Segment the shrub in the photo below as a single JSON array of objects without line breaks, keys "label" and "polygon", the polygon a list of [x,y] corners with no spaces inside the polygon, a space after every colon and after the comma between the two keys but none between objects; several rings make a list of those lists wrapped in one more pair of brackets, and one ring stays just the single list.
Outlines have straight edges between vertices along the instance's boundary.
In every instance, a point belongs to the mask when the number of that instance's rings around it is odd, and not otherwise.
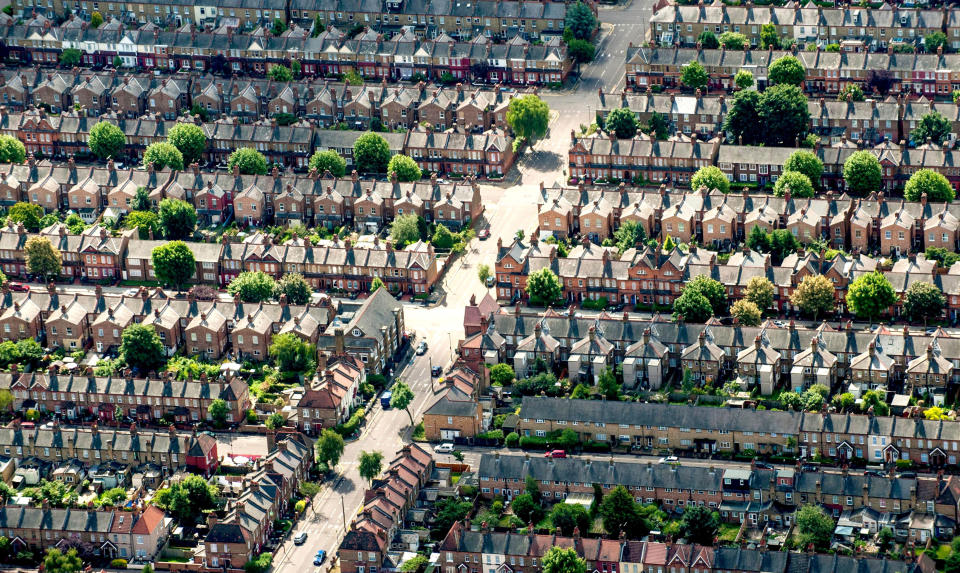
[{"label": "shrub", "polygon": [[507,447],[517,447],[521,438],[517,432],[511,432],[505,436],[505,443]]},{"label": "shrub", "polygon": [[113,559],[110,563],[110,567],[114,569],[125,569],[128,563],[126,559],[117,558],[119,559]]}]

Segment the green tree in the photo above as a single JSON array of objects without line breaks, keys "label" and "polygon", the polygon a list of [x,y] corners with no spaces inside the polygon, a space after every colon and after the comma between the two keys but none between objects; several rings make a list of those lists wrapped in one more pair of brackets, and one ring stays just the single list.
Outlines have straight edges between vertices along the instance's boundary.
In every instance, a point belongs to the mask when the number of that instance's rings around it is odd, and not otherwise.
[{"label": "green tree", "polygon": [[167,141],[175,147],[181,152],[184,166],[187,166],[200,161],[206,148],[208,138],[203,128],[197,125],[190,123],[178,123],[168,131]]},{"label": "green tree", "polygon": [[681,67],[681,83],[692,90],[701,89],[705,89],[709,80],[709,76],[706,70],[698,61],[694,60]]},{"label": "green tree", "polygon": [[623,254],[626,250],[641,246],[646,239],[646,233],[644,227],[637,221],[629,220],[622,223],[620,227],[614,232],[614,238],[619,254]]},{"label": "green tree", "polygon": [[848,190],[853,194],[863,196],[880,189],[882,170],[880,164],[876,156],[869,151],[861,150],[853,153],[844,161],[843,174]]},{"label": "green tree", "polygon": [[369,292],[373,293],[380,289],[385,287],[384,283],[380,277],[375,277],[371,282]]},{"label": "green tree", "polygon": [[548,105],[535,94],[529,94],[520,97],[516,97],[510,100],[506,118],[508,124],[517,137],[526,140],[534,140],[545,135],[549,121],[550,111]]},{"label": "green tree", "polygon": [[[13,402],[13,396],[10,390],[6,389],[0,389],[0,411],[4,412],[8,412],[12,410],[11,409]],[[5,496],[1,496],[4,500],[9,498]]]},{"label": "green tree", "polygon": [[309,161],[309,168],[317,172],[322,175],[328,170],[333,177],[344,177],[346,170],[346,160],[333,150],[316,151],[311,157]]},{"label": "green tree", "polygon": [[277,64],[270,67],[267,76],[272,80],[278,82],[289,82],[293,80],[293,75],[291,69],[281,64]]},{"label": "green tree", "polygon": [[591,38],[598,25],[596,17],[591,9],[584,3],[579,1],[568,5],[565,17],[565,23],[567,27],[572,33],[574,38],[582,40],[586,40]]},{"label": "green tree", "polygon": [[386,173],[390,159],[390,152],[389,145],[385,139],[378,134],[371,132],[367,132],[357,138],[354,145],[353,156],[354,163],[357,169],[361,173]]},{"label": "green tree", "polygon": [[636,539],[646,534],[649,530],[649,524],[641,515],[638,507],[633,497],[624,486],[619,485],[603,497],[597,512],[603,523],[603,527],[610,536],[615,538],[619,536],[621,532],[625,532],[628,539]]},{"label": "green tree", "polygon": [[322,431],[316,443],[316,450],[317,460],[321,463],[325,464],[330,470],[336,467],[344,452],[345,448],[345,443],[342,436],[331,428],[327,428]]},{"label": "green tree", "polygon": [[798,141],[804,139],[809,123],[809,110],[806,96],[799,87],[791,84],[780,84],[768,88],[761,94],[759,102],[760,118],[763,128],[763,139],[766,144],[772,146],[795,146]]},{"label": "green tree", "polygon": [[579,504],[557,503],[553,507],[550,513],[551,521],[554,528],[559,528],[564,535],[572,537],[574,528],[578,528],[580,532],[585,533],[590,531],[592,520],[586,508]]},{"label": "green tree", "polygon": [[196,225],[197,215],[195,208],[191,204],[179,199],[165,198],[159,204],[160,225],[166,239],[182,239],[192,236]]},{"label": "green tree", "polygon": [[372,452],[361,451],[358,470],[361,477],[365,479],[372,484],[373,480],[381,473],[383,457],[382,453],[378,451],[370,451]]},{"label": "green tree", "polygon": [[149,196],[149,191],[145,186],[141,186],[136,189],[134,197],[131,201],[130,208],[133,212],[142,211],[149,211],[151,208],[151,202]]},{"label": "green tree", "polygon": [[960,553],[954,552],[947,557],[944,566],[943,573],[960,573]]},{"label": "green tree", "polygon": [[411,158],[405,155],[400,154],[396,154],[389,160],[387,171],[389,176],[396,174],[397,179],[401,182],[411,182],[420,180],[422,176],[421,170],[417,163]]},{"label": "green tree", "polygon": [[151,231],[159,237],[161,229],[159,215],[151,211],[145,210],[135,210],[128,214],[123,223],[124,228],[137,230],[139,238],[143,240],[150,238]]},{"label": "green tree", "polygon": [[797,198],[812,198],[814,195],[814,188],[812,183],[808,176],[798,171],[785,171],[777,180],[774,187],[774,194],[779,197],[784,197],[789,188],[792,197]]},{"label": "green tree", "polygon": [[724,315],[727,310],[727,297],[726,290],[722,283],[704,275],[698,275],[683,287],[683,292],[691,290],[701,293],[708,300],[715,315]]},{"label": "green tree", "polygon": [[232,295],[239,296],[242,301],[247,302],[254,303],[267,301],[271,299],[276,289],[276,282],[273,277],[261,271],[246,271],[240,273],[228,286],[228,292]]},{"label": "green tree", "polygon": [[496,386],[504,386],[512,383],[515,378],[515,373],[512,367],[506,363],[499,363],[491,366],[490,365],[489,372],[491,383]]},{"label": "green tree", "polygon": [[562,295],[562,286],[559,279],[551,269],[544,267],[530,274],[528,278],[526,290],[528,296],[531,304],[542,305],[549,305],[560,299]]},{"label": "green tree", "polygon": [[206,108],[202,106],[199,102],[194,102],[191,106],[189,111],[189,115],[193,116],[197,116],[201,121],[206,122],[210,120],[210,114]]},{"label": "green tree", "polygon": [[832,519],[819,506],[808,504],[797,510],[795,516],[795,522],[802,546],[812,545],[819,550],[825,550],[829,548],[835,525]]},{"label": "green tree", "polygon": [[704,186],[709,190],[716,189],[724,193],[728,193],[730,188],[730,184],[729,180],[722,170],[715,166],[707,166],[698,169],[691,179],[691,189],[697,190]]},{"label": "green tree", "polygon": [[858,317],[869,319],[871,323],[883,313],[892,307],[898,299],[895,291],[887,278],[881,273],[876,271],[859,276],[849,285],[846,300],[849,307]]},{"label": "green tree", "polygon": [[431,242],[435,248],[446,249],[450,249],[453,247],[457,240],[453,233],[443,224],[438,224],[433,237],[432,237]]},{"label": "green tree", "polygon": [[780,49],[781,45],[779,33],[778,35],[776,24],[771,23],[761,25],[760,38],[760,45],[761,49],[767,49],[771,48],[776,49]]},{"label": "green tree", "polygon": [[280,36],[287,31],[287,26],[283,20],[279,18],[274,18],[272,26],[272,34],[275,36]]},{"label": "green tree", "polygon": [[126,364],[137,369],[142,373],[159,370],[164,364],[165,351],[163,343],[152,325],[132,324],[124,329],[121,337],[120,354]]},{"label": "green tree", "polygon": [[598,382],[597,384],[599,392],[605,396],[609,400],[616,401],[620,399],[621,386],[616,377],[612,369],[608,367],[603,370],[598,378]]},{"label": "green tree", "polygon": [[912,174],[905,187],[904,192],[905,199],[909,201],[919,201],[925,193],[927,200],[937,202],[951,202],[955,197],[955,191],[947,178],[940,173],[931,169],[920,169]]},{"label": "green tree", "polygon": [[168,488],[164,488],[157,491],[154,497],[154,503],[159,507],[169,512],[183,524],[193,524],[203,517],[203,512],[215,508],[218,492],[217,487],[208,483],[200,476],[195,474],[189,474],[179,482],[175,482]]},{"label": "green tree", "polygon": [[10,135],[4,134],[0,136],[0,162],[20,164],[23,163],[26,157],[26,152],[24,144],[16,138]]},{"label": "green tree", "polygon": [[862,395],[862,409],[864,413],[868,412],[872,408],[875,415],[880,416],[887,416],[889,413],[889,407],[885,400],[885,393],[875,390],[869,390]]},{"label": "green tree", "polygon": [[775,288],[772,282],[764,276],[754,276],[748,282],[745,294],[745,299],[755,304],[761,310],[766,310],[772,306],[775,292]]},{"label": "green tree", "polygon": [[654,111],[650,116],[647,123],[647,127],[646,131],[658,140],[666,140],[669,135],[670,124],[666,116],[658,112]]},{"label": "green tree", "polygon": [[[806,150],[799,150],[792,153],[788,158],[783,168],[784,172],[798,172],[807,176],[814,189],[819,189],[823,171],[823,163],[814,153]],[[794,193],[794,197],[798,196]]]},{"label": "green tree", "polygon": [[757,305],[751,301],[742,299],[734,302],[730,310],[730,314],[739,321],[742,326],[757,326],[761,323],[762,315],[761,311]]},{"label": "green tree", "polygon": [[734,97],[727,113],[724,118],[723,129],[732,142],[745,145],[752,145],[762,141],[762,130],[757,130],[756,126],[761,124],[760,114],[761,104],[761,94],[753,90],[737,92]]},{"label": "green tree", "polygon": [[734,84],[741,90],[745,90],[753,87],[755,82],[753,74],[747,70],[739,70],[734,77]]},{"label": "green tree", "polygon": [[937,51],[940,48],[946,48],[947,41],[947,37],[942,31],[936,31],[930,33],[925,36],[923,41],[925,50],[932,53]]},{"label": "green tree", "polygon": [[83,564],[76,548],[69,548],[65,554],[56,548],[49,548],[46,551],[43,561],[43,568],[45,573],[78,573],[82,568]]},{"label": "green tree", "polygon": [[747,44],[747,39],[745,35],[741,33],[727,31],[721,34],[718,39],[720,44],[728,50],[743,50]]},{"label": "green tree", "polygon": [[700,292],[693,290],[688,292],[685,288],[680,296],[675,299],[673,306],[673,317],[679,320],[682,316],[684,320],[692,322],[705,322],[714,314],[709,300]]},{"label": "green tree", "polygon": [[704,30],[698,37],[697,41],[702,49],[706,49],[710,50],[720,48],[720,43],[715,33],[709,30]]},{"label": "green tree", "polygon": [[236,166],[241,174],[252,175],[263,175],[267,173],[267,161],[264,155],[255,149],[247,147],[237,149],[230,154],[228,161],[228,166],[232,171]]},{"label": "green tree", "polygon": [[90,27],[95,29],[99,27],[99,26],[103,24],[103,17],[99,11],[95,11],[91,13]]},{"label": "green tree", "polygon": [[846,392],[834,396],[831,402],[840,412],[847,412],[855,405],[856,399],[853,394]]},{"label": "green tree", "polygon": [[126,143],[125,133],[120,128],[113,124],[103,121],[99,121],[90,131],[88,142],[91,152],[98,157],[102,159],[119,157],[125,149]]},{"label": "green tree", "polygon": [[576,63],[585,63],[593,61],[596,50],[595,46],[590,42],[586,40],[576,39],[571,39],[567,44],[569,57]]},{"label": "green tree", "polygon": [[481,264],[477,266],[478,277],[481,283],[485,286],[488,279],[492,276],[490,266],[486,264]]},{"label": "green tree", "polygon": [[800,308],[802,312],[812,315],[815,320],[820,315],[835,310],[835,288],[832,282],[826,277],[822,275],[806,275],[791,295],[791,302]]},{"label": "green tree", "polygon": [[776,85],[783,84],[796,86],[800,86],[805,79],[806,71],[802,63],[795,56],[789,55],[785,55],[775,60],[769,65],[768,72],[768,78],[772,85]]},{"label": "green tree", "polygon": [[540,521],[543,516],[543,509],[541,505],[532,498],[531,494],[527,493],[523,493],[515,497],[511,504],[514,514],[525,523],[535,523]]},{"label": "green tree", "polygon": [[905,294],[903,305],[904,313],[913,320],[917,321],[921,320],[926,324],[929,319],[939,318],[946,303],[945,296],[939,288],[929,282],[921,281],[915,281],[910,284]]},{"label": "green tree", "polygon": [[472,502],[460,501],[460,497],[449,497],[439,501],[436,505],[436,516],[434,522],[435,529],[445,535],[456,521],[464,520],[473,508]]},{"label": "green tree", "polygon": [[34,236],[27,240],[24,249],[28,271],[32,274],[41,276],[45,282],[49,277],[59,275],[62,268],[62,257],[60,252],[51,242],[49,238],[42,236]]},{"label": "green tree", "polygon": [[229,412],[229,408],[225,400],[219,398],[214,400],[208,405],[207,413],[216,426],[221,428],[225,426]]},{"label": "green tree", "polygon": [[418,226],[418,217],[414,214],[405,214],[394,218],[390,228],[390,235],[397,249],[401,250],[410,244],[417,242],[421,237]]},{"label": "green tree", "polygon": [[276,283],[274,289],[274,295],[278,300],[281,295],[285,295],[288,303],[298,305],[304,305],[310,302],[313,293],[313,289],[300,273],[286,273]]},{"label": "green tree", "polygon": [[950,418],[948,414],[948,411],[939,406],[935,406],[925,410],[923,413],[926,420],[938,421],[943,420],[949,420]]},{"label": "green tree", "polygon": [[566,547],[552,546],[542,559],[542,567],[543,573],[586,573],[586,561],[579,556],[574,548],[570,547]]},{"label": "green tree", "polygon": [[171,241],[158,246],[153,249],[151,255],[155,274],[160,282],[175,286],[177,290],[181,290],[183,284],[190,280],[196,269],[196,261],[192,250],[183,241]]},{"label": "green tree", "polygon": [[685,509],[680,524],[681,535],[690,543],[702,545],[712,545],[721,523],[719,513],[707,506],[688,504]]},{"label": "green tree", "polygon": [[412,426],[414,422],[409,408],[414,398],[414,394],[411,388],[402,380],[398,380],[391,389],[391,393],[390,406],[399,409],[403,409],[408,415]]},{"label": "green tree", "polygon": [[848,84],[838,93],[837,100],[840,101],[864,101],[864,94],[862,88],[856,84]]},{"label": "green tree", "polygon": [[636,114],[627,107],[613,109],[607,116],[605,120],[605,127],[607,131],[615,133],[617,138],[626,139],[632,138],[637,134],[638,123]]},{"label": "green tree", "polygon": [[150,145],[146,148],[143,158],[143,164],[145,168],[152,163],[155,170],[160,170],[169,167],[171,170],[182,171],[184,167],[182,153],[172,144],[165,142],[158,142]]},{"label": "green tree", "polygon": [[286,424],[286,420],[282,413],[278,412],[274,412],[269,415],[265,421],[265,426],[267,429],[274,430],[281,428]]},{"label": "green tree", "polygon": [[274,336],[268,351],[270,357],[274,359],[277,369],[282,372],[293,373],[311,373],[316,363],[316,346],[304,340],[295,334],[289,332]]},{"label": "green tree", "polygon": [[915,144],[920,145],[925,143],[929,140],[936,145],[941,145],[949,136],[952,130],[951,122],[945,117],[937,111],[932,111],[922,116],[917,126],[911,133],[911,138]]}]

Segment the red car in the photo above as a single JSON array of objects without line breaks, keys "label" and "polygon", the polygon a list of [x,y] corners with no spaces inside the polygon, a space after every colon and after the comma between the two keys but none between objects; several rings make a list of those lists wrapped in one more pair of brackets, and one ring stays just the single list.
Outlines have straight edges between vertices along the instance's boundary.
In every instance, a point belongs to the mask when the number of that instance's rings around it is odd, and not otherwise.
[{"label": "red car", "polygon": [[482,229],[477,233],[477,237],[481,240],[485,240],[489,238],[490,237],[490,233],[489,229]]},{"label": "red car", "polygon": [[29,285],[25,285],[21,283],[15,282],[8,282],[8,286],[11,291],[18,292],[29,292],[30,288]]},{"label": "red car", "polygon": [[545,453],[544,457],[551,458],[566,458],[567,456],[565,450],[553,450]]}]

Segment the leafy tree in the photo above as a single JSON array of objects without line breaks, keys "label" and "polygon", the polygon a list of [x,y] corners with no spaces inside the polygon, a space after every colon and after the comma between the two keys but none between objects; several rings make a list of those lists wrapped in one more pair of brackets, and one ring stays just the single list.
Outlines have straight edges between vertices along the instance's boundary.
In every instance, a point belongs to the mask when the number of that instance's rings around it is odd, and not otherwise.
[{"label": "leafy tree", "polygon": [[702,49],[706,49],[710,50],[720,48],[720,43],[715,33],[709,30],[704,30],[700,35],[697,40]]},{"label": "leafy tree", "polygon": [[951,202],[955,197],[955,192],[947,178],[940,173],[931,169],[920,169],[912,174],[905,187],[904,192],[905,199],[909,201],[919,201],[925,193],[928,200],[938,202]]},{"label": "leafy tree", "polygon": [[232,295],[239,295],[242,301],[253,303],[261,302],[270,300],[274,293],[276,288],[276,281],[269,275],[261,271],[246,271],[239,274],[228,286],[228,292]]},{"label": "leafy tree", "polygon": [[903,305],[904,313],[913,320],[917,321],[921,320],[926,324],[927,320],[940,317],[946,302],[945,297],[941,290],[931,283],[922,281],[915,281],[910,284],[905,294]]},{"label": "leafy tree", "polygon": [[182,481],[173,483],[169,488],[164,488],[157,491],[154,497],[154,503],[159,507],[171,513],[183,524],[193,524],[202,517],[205,510],[209,510],[215,507],[218,493],[217,487],[208,483],[200,476],[195,474],[189,474]]},{"label": "leafy tree", "polygon": [[749,301],[756,305],[758,309],[763,310],[770,308],[773,303],[775,288],[771,281],[764,276],[754,276],[749,281],[745,293],[745,300]]},{"label": "leafy tree", "polygon": [[776,49],[780,49],[781,45],[781,40],[777,31],[776,24],[771,23],[761,25],[760,38],[760,45],[761,49],[767,49],[771,48]]},{"label": "leafy tree", "polygon": [[144,152],[143,161],[145,168],[152,163],[155,170],[160,170],[168,167],[173,170],[182,171],[184,167],[183,162],[183,154],[173,145],[166,142],[157,142],[148,146]]},{"label": "leafy tree", "polygon": [[511,99],[509,105],[506,117],[507,122],[513,132],[520,138],[526,140],[534,140],[545,135],[549,120],[550,110],[547,104],[535,94],[530,94]]},{"label": "leafy tree", "polygon": [[274,359],[277,369],[282,372],[297,373],[311,372],[315,365],[316,347],[293,333],[289,332],[274,336],[268,351],[270,357]]},{"label": "leafy tree", "polygon": [[586,561],[579,556],[574,548],[570,547],[566,547],[552,546],[542,559],[542,567],[543,573],[586,573]]},{"label": "leafy tree", "polygon": [[252,175],[263,175],[267,173],[267,161],[264,155],[255,149],[247,147],[237,149],[230,154],[228,161],[228,166],[232,171],[236,166],[241,174]]},{"label": "leafy tree", "polygon": [[[13,403],[13,396],[10,390],[4,389],[0,389],[0,411],[5,412],[10,411]],[[10,497],[5,496],[1,496],[4,500]]]},{"label": "leafy tree", "polygon": [[763,126],[763,139],[767,145],[775,146],[796,145],[797,140],[803,139],[809,125],[809,110],[806,97],[800,88],[791,84],[780,84],[767,88],[761,95],[759,101],[760,119]]},{"label": "leafy tree", "polygon": [[872,322],[888,309],[892,307],[898,299],[896,293],[888,279],[881,273],[875,271],[858,277],[849,285],[846,301],[851,310],[860,318],[867,318]]},{"label": "leafy tree", "polygon": [[742,326],[757,326],[761,323],[762,315],[760,310],[756,304],[747,300],[737,300],[731,307],[730,314],[737,319]]},{"label": "leafy tree", "polygon": [[602,520],[604,529],[613,537],[618,537],[621,531],[626,533],[627,538],[634,539],[641,537],[649,531],[649,525],[646,520],[642,518],[638,507],[633,497],[624,486],[619,485],[603,497],[597,512]]},{"label": "leafy tree", "polygon": [[477,266],[478,272],[478,277],[481,283],[486,286],[487,279],[492,276],[490,266],[486,264],[481,264]]},{"label": "leafy tree", "polygon": [[118,55],[113,58],[112,64],[113,62],[113,67],[118,69],[122,67],[123,67],[124,63],[123,59]]},{"label": "leafy tree", "polygon": [[838,93],[837,100],[840,101],[864,101],[864,94],[862,88],[856,84],[848,84]]},{"label": "leafy tree", "polygon": [[89,146],[93,154],[102,159],[117,157],[124,151],[126,144],[125,134],[119,127],[105,121],[99,121],[90,131],[88,142]]},{"label": "leafy tree", "polygon": [[935,52],[940,48],[946,48],[947,37],[942,31],[935,31],[925,36],[923,41],[925,50],[928,52]]},{"label": "leafy tree", "polygon": [[149,210],[133,210],[124,220],[124,227],[128,229],[136,229],[140,239],[148,239],[152,230],[159,238],[161,229],[159,215]]},{"label": "leafy tree", "polygon": [[911,133],[912,140],[918,145],[923,144],[929,139],[936,145],[941,145],[949,136],[952,130],[950,121],[937,111],[932,111],[922,116],[917,126]]},{"label": "leafy tree", "polygon": [[515,378],[515,373],[513,369],[509,364],[503,363],[493,364],[489,369],[489,374],[492,385],[503,386],[510,384]]},{"label": "leafy tree", "polygon": [[155,274],[162,283],[174,285],[179,292],[183,284],[190,280],[196,269],[195,257],[191,249],[183,241],[173,241],[155,247],[151,254]]},{"label": "leafy tree", "polygon": [[614,238],[619,254],[623,254],[626,250],[640,246],[646,239],[646,233],[643,226],[638,221],[626,221],[615,231]]},{"label": "leafy tree", "polygon": [[819,506],[807,504],[797,510],[795,514],[795,522],[803,547],[812,544],[817,550],[825,550],[829,548],[835,525],[833,520]]},{"label": "leafy tree", "polygon": [[199,102],[194,102],[191,106],[189,111],[189,115],[199,117],[201,121],[206,122],[210,120],[210,114],[206,108],[202,106]]},{"label": "leafy tree", "polygon": [[650,116],[647,123],[646,132],[654,136],[658,140],[665,140],[669,137],[670,123],[665,115],[655,111]]},{"label": "leafy tree", "polygon": [[573,4],[569,4],[566,12],[565,19],[566,26],[572,33],[574,38],[582,40],[586,40],[591,38],[598,25],[596,17],[591,9],[584,3],[579,1]]},{"label": "leafy tree", "polygon": [[130,208],[133,212],[142,211],[149,211],[151,207],[151,204],[149,196],[149,190],[143,186],[139,186],[135,192],[134,198],[131,201]]},{"label": "leafy tree", "polygon": [[48,548],[43,560],[43,568],[46,573],[78,573],[82,568],[83,564],[76,548],[69,548],[65,554],[56,548]]},{"label": "leafy tree", "polygon": [[608,131],[615,133],[618,138],[625,139],[633,138],[637,134],[638,123],[637,118],[634,112],[628,108],[616,108],[607,115],[605,122],[605,126]]},{"label": "leafy tree", "polygon": [[853,394],[846,392],[834,396],[831,402],[839,411],[847,411],[855,405],[856,399]]},{"label": "leafy tree", "polygon": [[[782,169],[786,172],[798,172],[807,176],[814,189],[819,189],[823,171],[823,163],[814,153],[806,150],[799,150],[792,153],[788,158]],[[795,192],[793,196],[797,196]]]},{"label": "leafy tree", "polygon": [[412,426],[414,422],[409,408],[414,398],[414,394],[410,387],[403,381],[399,380],[394,385],[391,390],[390,407],[406,410]]},{"label": "leafy tree", "polygon": [[54,247],[49,238],[41,236],[35,236],[27,240],[24,249],[28,271],[32,274],[39,275],[43,278],[45,283],[48,277],[59,275],[62,268],[62,257],[60,251]]},{"label": "leafy tree", "polygon": [[532,304],[541,305],[551,304],[561,298],[562,294],[562,286],[559,279],[551,269],[545,267],[531,273],[528,278],[526,291]]},{"label": "leafy tree", "polygon": [[361,477],[365,479],[372,484],[372,481],[381,473],[382,469],[383,454],[378,451],[370,451],[372,452],[361,451],[358,470]]},{"label": "leafy tree", "polygon": [[697,190],[704,185],[709,190],[716,189],[724,193],[728,193],[730,188],[730,183],[726,175],[716,166],[700,167],[691,179],[691,189]]},{"label": "leafy tree", "polygon": [[224,427],[226,423],[229,412],[229,408],[225,400],[219,398],[214,400],[209,404],[207,412],[211,419],[217,427]]},{"label": "leafy tree", "polygon": [[745,90],[753,87],[755,82],[753,74],[747,70],[739,70],[734,77],[734,84],[741,90]]},{"label": "leafy tree", "polygon": [[762,132],[755,127],[761,124],[760,114],[761,104],[761,94],[756,91],[750,90],[737,92],[724,119],[723,129],[734,143],[741,143],[745,145],[752,145],[762,141]]},{"label": "leafy tree", "polygon": [[370,288],[369,292],[373,293],[380,289],[385,287],[384,283],[380,277],[375,277],[371,282]]},{"label": "leafy tree", "polygon": [[435,248],[446,249],[450,249],[453,247],[457,240],[453,233],[443,224],[438,224],[433,237],[432,237],[431,242]]},{"label": "leafy tree", "polygon": [[397,179],[401,182],[411,182],[420,180],[422,176],[421,170],[417,163],[411,158],[405,155],[400,154],[396,154],[389,160],[387,171],[391,177],[395,172]]},{"label": "leafy tree", "polygon": [[343,177],[346,171],[346,160],[333,150],[316,151],[311,157],[309,161],[309,168],[317,172],[321,175],[328,170],[333,177]]},{"label": "leafy tree", "polygon": [[960,573],[960,553],[954,552],[947,557],[944,566],[943,573]]},{"label": "leafy tree", "polygon": [[132,324],[123,330],[121,339],[120,354],[126,364],[144,373],[157,370],[164,364],[165,350],[162,342],[152,325]]},{"label": "leafy tree", "polygon": [[437,530],[446,534],[455,522],[462,520],[468,515],[473,508],[472,503],[465,501],[460,501],[460,497],[449,497],[439,501],[436,505],[436,516],[434,521],[434,525]]},{"label": "leafy tree", "polygon": [[68,67],[73,67],[79,65],[82,55],[81,50],[74,48],[67,48],[62,51],[59,58],[61,65]]},{"label": "leafy tree", "polygon": [[814,188],[812,183],[808,176],[798,171],[785,171],[777,180],[774,187],[774,194],[779,197],[784,197],[789,188],[792,197],[797,198],[812,198],[814,195]]},{"label": "leafy tree", "polygon": [[567,44],[569,57],[576,63],[585,63],[593,61],[596,49],[593,44],[586,40],[576,39],[572,39]]},{"label": "leafy tree", "polygon": [[719,513],[706,506],[690,504],[686,506],[680,524],[681,535],[690,543],[705,545],[712,545],[721,523]]},{"label": "leafy tree", "polygon": [[390,159],[390,152],[389,145],[385,139],[378,134],[371,132],[367,132],[356,139],[354,146],[353,155],[353,159],[359,173],[383,173],[387,172]]},{"label": "leafy tree", "polygon": [[698,275],[684,286],[683,291],[693,290],[702,294],[708,300],[715,315],[722,315],[726,313],[727,307],[727,299],[726,290],[722,283],[716,280],[703,275]]},{"label": "leafy tree", "polygon": [[929,408],[924,411],[924,418],[928,420],[938,421],[943,420],[948,420],[950,419],[947,411],[942,408],[943,407],[936,406]]},{"label": "leafy tree", "polygon": [[875,390],[869,390],[862,395],[862,406],[863,412],[867,412],[872,408],[874,413],[879,416],[887,416],[889,413],[889,406],[885,401],[885,394]]},{"label": "leafy tree", "polygon": [[390,235],[397,249],[403,249],[408,245],[417,242],[421,237],[418,226],[418,217],[414,214],[405,214],[394,218],[390,228]]},{"label": "leafy tree", "polygon": [[608,367],[602,372],[598,378],[598,390],[609,400],[615,401],[620,399],[620,395],[621,387],[616,378],[612,369]]},{"label": "leafy tree", "polygon": [[680,296],[674,301],[673,310],[674,317],[678,319],[682,317],[686,320],[692,322],[705,322],[714,314],[709,300],[701,293],[697,291],[692,291],[688,292],[685,288]]},{"label": "leafy tree", "polygon": [[718,39],[720,44],[728,50],[743,50],[747,43],[747,39],[745,35],[741,33],[727,31],[721,34]]},{"label": "leafy tree", "polygon": [[810,412],[816,412],[821,410],[829,391],[823,384],[814,384],[802,393],[800,402],[803,409]]},{"label": "leafy tree", "polygon": [[293,75],[291,69],[283,65],[277,64],[270,68],[267,75],[272,80],[278,82],[289,82],[293,80]]},{"label": "leafy tree", "polygon": [[511,505],[515,515],[525,523],[538,522],[543,518],[543,509],[539,503],[535,501],[529,493],[524,493],[515,497]]},{"label": "leafy tree", "polygon": [[574,528],[579,528],[580,532],[587,533],[590,529],[592,520],[586,508],[579,504],[557,503],[553,507],[550,513],[551,522],[554,527],[559,528],[564,535],[572,536]]},{"label": "leafy tree", "polygon": [[802,63],[795,56],[789,55],[785,55],[775,60],[769,65],[768,72],[768,78],[772,85],[784,84],[796,86],[800,86],[803,82],[805,78],[806,71]]},{"label": "leafy tree", "polygon": [[285,295],[289,304],[303,305],[307,304],[310,300],[313,293],[313,289],[300,273],[289,273],[283,275],[276,283],[274,289],[274,295],[278,300],[281,295]]},{"label": "leafy tree", "polygon": [[880,164],[876,156],[869,151],[863,150],[852,153],[845,161],[843,168],[843,175],[849,191],[855,195],[866,195],[880,188],[882,171]]},{"label": "leafy tree", "polygon": [[709,80],[709,76],[705,68],[698,61],[694,60],[685,65],[681,69],[681,83],[685,86],[693,90],[700,89],[705,89]]},{"label": "leafy tree", "polygon": [[199,162],[206,148],[207,142],[207,136],[203,128],[197,125],[190,123],[178,123],[168,131],[167,141],[179,150],[182,155],[184,166]]},{"label": "leafy tree", "polygon": [[816,319],[819,315],[835,310],[835,287],[829,279],[822,275],[809,275],[804,277],[792,294],[791,301],[805,313],[812,315]]},{"label": "leafy tree", "polygon": [[279,412],[274,412],[269,415],[265,421],[265,427],[268,429],[275,430],[281,428],[285,425],[286,421],[285,417]]},{"label": "leafy tree", "polygon": [[275,36],[281,36],[287,30],[287,26],[283,20],[279,18],[275,18],[272,25],[272,34]]},{"label": "leafy tree", "polygon": [[7,163],[13,163],[18,164],[23,163],[26,157],[26,152],[24,144],[16,138],[9,135],[4,134],[0,136],[0,162]]},{"label": "leafy tree", "polygon": [[183,239],[192,236],[196,226],[197,216],[196,210],[191,204],[179,199],[167,198],[160,201],[159,206],[160,224],[166,239],[171,240]]}]

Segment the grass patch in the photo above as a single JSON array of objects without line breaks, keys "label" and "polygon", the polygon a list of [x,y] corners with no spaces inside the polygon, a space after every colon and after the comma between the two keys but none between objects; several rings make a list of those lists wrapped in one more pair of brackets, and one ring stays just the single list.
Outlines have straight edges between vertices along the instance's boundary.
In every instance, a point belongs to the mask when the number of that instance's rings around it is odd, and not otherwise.
[{"label": "grass patch", "polygon": [[724,523],[720,525],[718,533],[718,540],[722,543],[731,543],[735,542],[737,534],[738,534],[740,527],[733,524]]}]

